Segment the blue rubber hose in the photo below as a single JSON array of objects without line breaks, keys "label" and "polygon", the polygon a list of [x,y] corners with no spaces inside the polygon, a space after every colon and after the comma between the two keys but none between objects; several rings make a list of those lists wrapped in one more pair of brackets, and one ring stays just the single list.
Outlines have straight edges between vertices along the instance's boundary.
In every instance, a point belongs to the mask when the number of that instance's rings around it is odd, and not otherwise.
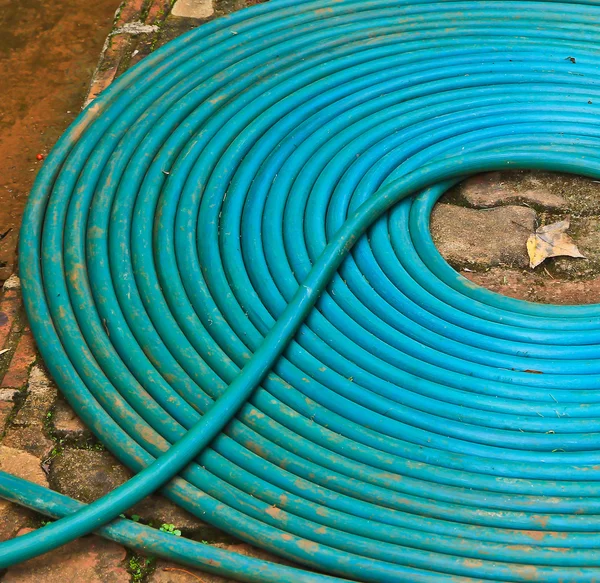
[{"label": "blue rubber hose", "polygon": [[[428,229],[432,207],[444,192],[471,173],[512,168],[554,170],[599,179],[600,7],[597,2],[514,1],[274,0],[208,23],[164,46],[122,76],[78,117],[46,160],[29,199],[21,233],[20,266],[26,310],[43,359],[71,405],[107,448],[137,474],[128,483],[88,506],[0,473],[0,495],[60,519],[51,525],[0,545],[0,569],[30,558],[92,531],[139,549],[243,581],[349,580],[371,582],[600,581],[600,390],[600,306],[542,306],[503,297],[471,284],[439,256]],[[206,522],[309,570],[224,556],[206,545],[169,539],[117,516],[156,490]]]}]

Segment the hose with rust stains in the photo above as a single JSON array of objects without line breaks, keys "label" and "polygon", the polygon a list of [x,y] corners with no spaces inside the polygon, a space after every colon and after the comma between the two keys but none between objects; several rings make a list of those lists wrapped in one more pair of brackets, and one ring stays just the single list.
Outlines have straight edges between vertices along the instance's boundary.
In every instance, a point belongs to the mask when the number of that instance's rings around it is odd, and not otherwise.
[{"label": "hose with rust stains", "polygon": [[327,576],[232,555],[191,542],[168,539],[149,528],[113,519],[155,489],[212,525],[311,570],[355,581],[385,582],[474,581],[595,581],[600,579],[600,390],[600,306],[543,306],[505,298],[470,284],[443,261],[429,234],[429,216],[437,198],[461,178],[485,170],[532,168],[576,173],[599,179],[600,7],[596,2],[513,1],[275,0],[204,25],[155,52],[119,79],[77,118],[45,163],[31,195],[21,233],[20,264],[26,308],[41,354],[67,399],[103,443],[138,475],[89,507],[0,473],[0,495],[63,519],[0,546],[0,568],[45,552],[92,530],[137,548],[244,581],[324,582]]}]

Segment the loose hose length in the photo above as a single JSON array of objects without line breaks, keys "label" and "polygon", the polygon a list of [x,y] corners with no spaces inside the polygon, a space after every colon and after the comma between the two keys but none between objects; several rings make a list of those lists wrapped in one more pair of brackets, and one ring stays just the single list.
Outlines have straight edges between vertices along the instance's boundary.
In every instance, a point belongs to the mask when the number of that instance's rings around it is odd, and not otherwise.
[{"label": "loose hose length", "polygon": [[[32,192],[21,235],[20,259],[26,308],[41,352],[55,379],[79,415],[118,458],[139,473],[130,483],[83,510],[66,502],[59,513],[70,518],[0,547],[0,567],[27,558],[101,526],[156,488],[192,513],[234,535],[316,570],[356,581],[595,581],[600,577],[598,508],[599,306],[541,306],[504,298],[473,286],[446,265],[430,239],[428,221],[433,204],[450,185],[469,173],[508,167],[567,171],[599,178],[598,51],[600,8],[593,2],[486,2],[308,1],[275,0],[206,25],[165,46],[123,76],[80,116],[48,157]],[[36,507],[37,496],[16,495],[14,479],[0,475],[1,494]],[[281,580],[302,581],[305,575],[269,567]],[[249,581],[251,567],[237,564],[235,576]],[[165,557],[202,552],[193,547],[178,555],[157,542]]]}]

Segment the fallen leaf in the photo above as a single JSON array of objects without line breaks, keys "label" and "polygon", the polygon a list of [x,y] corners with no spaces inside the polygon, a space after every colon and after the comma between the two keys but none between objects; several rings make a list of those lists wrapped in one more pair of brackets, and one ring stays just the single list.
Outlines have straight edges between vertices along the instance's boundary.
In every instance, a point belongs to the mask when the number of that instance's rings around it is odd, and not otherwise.
[{"label": "fallen leaf", "polygon": [[527,248],[530,260],[530,267],[534,268],[541,264],[544,260],[550,257],[565,256],[580,258],[586,258],[581,253],[571,238],[566,232],[570,226],[570,216],[562,221],[538,228],[535,233],[530,236],[527,242]]}]

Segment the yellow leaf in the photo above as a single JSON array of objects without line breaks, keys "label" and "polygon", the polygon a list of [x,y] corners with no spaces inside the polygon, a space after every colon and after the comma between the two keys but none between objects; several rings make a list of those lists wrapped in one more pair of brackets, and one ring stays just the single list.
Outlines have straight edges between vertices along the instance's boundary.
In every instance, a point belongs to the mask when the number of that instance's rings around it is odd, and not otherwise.
[{"label": "yellow leaf", "polygon": [[571,238],[566,232],[570,226],[570,218],[568,217],[562,221],[538,228],[534,234],[530,236],[527,242],[527,248],[530,260],[530,267],[534,268],[541,264],[544,260],[550,257],[563,256],[567,256],[579,258],[586,258],[581,253]]}]

